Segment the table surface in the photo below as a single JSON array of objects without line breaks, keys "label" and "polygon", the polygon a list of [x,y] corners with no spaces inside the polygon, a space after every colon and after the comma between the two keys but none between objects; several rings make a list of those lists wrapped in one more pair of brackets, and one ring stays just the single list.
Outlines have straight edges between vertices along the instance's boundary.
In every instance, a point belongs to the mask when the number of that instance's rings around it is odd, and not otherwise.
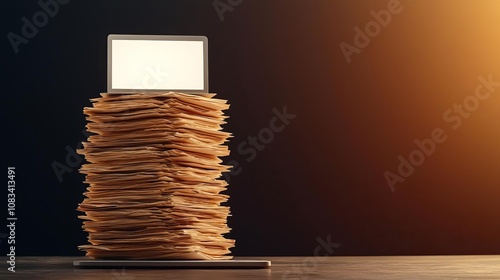
[{"label": "table surface", "polygon": [[84,279],[127,280],[156,279],[340,279],[382,279],[386,280],[399,279],[500,279],[500,255],[478,255],[476,256],[389,256],[367,257],[343,257],[339,256],[325,257],[239,257],[234,259],[263,259],[272,261],[272,266],[267,269],[136,269],[129,268],[103,269],[87,269],[77,268],[72,265],[73,260],[82,259],[77,257],[16,257],[15,273],[9,272],[6,257],[2,258],[2,268],[0,272],[0,279],[57,279]]}]

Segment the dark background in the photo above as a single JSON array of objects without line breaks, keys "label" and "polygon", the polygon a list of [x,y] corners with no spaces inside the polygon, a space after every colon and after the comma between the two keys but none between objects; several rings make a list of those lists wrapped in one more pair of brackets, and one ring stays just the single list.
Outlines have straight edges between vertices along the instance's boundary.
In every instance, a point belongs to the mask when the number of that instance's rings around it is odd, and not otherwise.
[{"label": "dark background", "polygon": [[[500,4],[495,1],[400,1],[403,9],[348,63],[339,48],[341,41],[353,44],[354,27],[363,28],[372,18],[370,11],[386,9],[388,1],[278,0],[246,0],[224,13],[221,21],[211,1],[117,1],[73,1],[59,7],[59,12],[15,53],[7,37],[8,32],[21,33],[22,17],[30,19],[40,8],[36,1],[3,1],[1,22],[2,84],[2,167],[16,166],[17,255],[83,255],[76,247],[87,242],[76,209],[84,191],[83,176],[74,168],[59,182],[51,165],[55,161],[65,165],[66,147],[73,149],[85,138],[83,108],[106,89],[106,39],[108,34],[203,35],[209,37],[209,64],[210,90],[231,103],[226,130],[235,134],[230,143],[232,155],[224,160],[237,160],[241,173],[229,177],[232,237],[237,239],[234,255],[313,255],[318,237],[342,244],[333,255],[458,254],[500,254],[500,109],[500,88],[454,131],[443,119],[442,113],[473,93],[480,75],[500,81]],[[435,127],[442,127],[449,137],[392,193],[383,175],[386,170],[396,173],[400,155],[407,157],[415,148],[414,140],[428,138]],[[237,150],[238,145],[268,126],[275,108],[281,111],[284,106],[297,117],[250,161]],[[2,203],[1,217],[3,222],[8,203]],[[6,252],[6,239],[1,239],[2,252]]]}]

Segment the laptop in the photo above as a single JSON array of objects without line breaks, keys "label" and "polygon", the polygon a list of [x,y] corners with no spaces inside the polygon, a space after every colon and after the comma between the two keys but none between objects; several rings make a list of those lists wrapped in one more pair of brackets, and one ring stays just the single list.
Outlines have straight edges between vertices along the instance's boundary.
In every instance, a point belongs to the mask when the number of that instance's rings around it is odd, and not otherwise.
[{"label": "laptop", "polygon": [[72,262],[74,266],[82,268],[119,268],[123,267],[130,268],[153,268],[190,269],[205,269],[209,268],[218,269],[224,269],[228,268],[233,269],[255,269],[268,268],[271,266],[271,262],[266,260],[246,260],[242,259],[228,260],[95,260],[76,260]]},{"label": "laptop", "polygon": [[[108,35],[108,58],[107,89],[108,93],[159,92],[173,91],[196,94],[208,93],[208,38],[203,36],[175,36],[153,35],[113,35]],[[247,260],[243,259],[225,260],[111,260],[84,259],[73,261],[73,266],[81,268],[107,268],[118,267],[141,268],[229,268],[233,269],[262,268],[270,268],[271,262],[267,260]]]}]

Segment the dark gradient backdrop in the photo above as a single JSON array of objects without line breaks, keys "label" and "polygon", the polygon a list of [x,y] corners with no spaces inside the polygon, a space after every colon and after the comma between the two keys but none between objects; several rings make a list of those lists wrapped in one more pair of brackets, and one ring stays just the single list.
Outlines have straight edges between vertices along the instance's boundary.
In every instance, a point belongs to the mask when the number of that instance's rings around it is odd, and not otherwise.
[{"label": "dark gradient backdrop", "polygon": [[[16,55],[7,36],[10,31],[21,35],[22,17],[32,20],[33,14],[42,9],[35,1],[3,1],[1,18],[2,87],[2,168],[15,165],[17,173],[17,255],[82,255],[75,247],[86,242],[75,208],[82,200],[85,187],[78,171],[65,173],[60,183],[50,165],[55,161],[65,164],[66,146],[72,149],[86,137],[81,132],[85,124],[82,108],[90,105],[89,99],[106,90],[106,38],[109,33],[126,34],[204,35],[209,38],[210,90],[231,103],[229,124],[224,128],[234,133],[230,146],[233,154],[225,160],[238,162],[238,169],[230,176],[231,236],[237,239],[234,255],[313,255],[318,236],[341,244],[334,255],[423,254],[500,254],[500,84],[500,8],[500,2],[491,0],[387,1],[273,0],[216,1],[235,5],[220,18],[212,1],[96,1],[73,0],[60,8],[27,44],[21,44]],[[274,117],[273,107],[280,111],[286,106],[288,113],[298,115],[250,160],[248,137],[258,135]],[[395,183],[393,192],[383,175],[387,171],[398,177],[399,155],[407,160],[412,152],[417,166],[412,174]],[[414,141],[429,138],[435,128],[441,128],[447,138],[422,159]],[[393,9],[390,20],[381,14],[385,26],[370,24],[377,12],[389,6]],[[493,81],[491,88],[480,87],[481,100],[474,96],[480,76]],[[356,26],[363,30],[368,22],[372,37],[355,39]],[[343,42],[358,48],[347,60],[339,46]],[[1,220],[5,222],[7,178],[2,189]],[[465,101],[469,111],[459,112],[457,108]],[[7,251],[2,238],[2,255]]]}]

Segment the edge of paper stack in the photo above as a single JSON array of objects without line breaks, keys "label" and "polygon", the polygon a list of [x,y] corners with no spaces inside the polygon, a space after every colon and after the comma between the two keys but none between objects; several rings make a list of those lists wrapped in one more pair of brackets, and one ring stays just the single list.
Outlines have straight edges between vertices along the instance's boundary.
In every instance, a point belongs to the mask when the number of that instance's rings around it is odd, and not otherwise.
[{"label": "edge of paper stack", "polygon": [[77,210],[85,213],[78,217],[83,220],[83,228],[88,234],[89,245],[78,246],[89,257],[99,259],[191,259],[212,260],[233,258],[228,254],[236,241],[223,237],[231,230],[227,225],[227,218],[230,214],[229,207],[222,204],[228,200],[228,195],[220,193],[226,190],[227,183],[219,177],[231,167],[223,164],[220,158],[230,154],[226,143],[231,134],[221,130],[226,118],[223,111],[229,108],[226,100],[214,98],[215,94],[189,94],[172,92],[158,93],[120,94],[101,93],[101,97],[90,100],[94,106],[83,108],[88,122],[87,129],[92,134],[78,151],[89,162],[81,166],[80,172],[86,175],[85,183],[89,185]]}]

